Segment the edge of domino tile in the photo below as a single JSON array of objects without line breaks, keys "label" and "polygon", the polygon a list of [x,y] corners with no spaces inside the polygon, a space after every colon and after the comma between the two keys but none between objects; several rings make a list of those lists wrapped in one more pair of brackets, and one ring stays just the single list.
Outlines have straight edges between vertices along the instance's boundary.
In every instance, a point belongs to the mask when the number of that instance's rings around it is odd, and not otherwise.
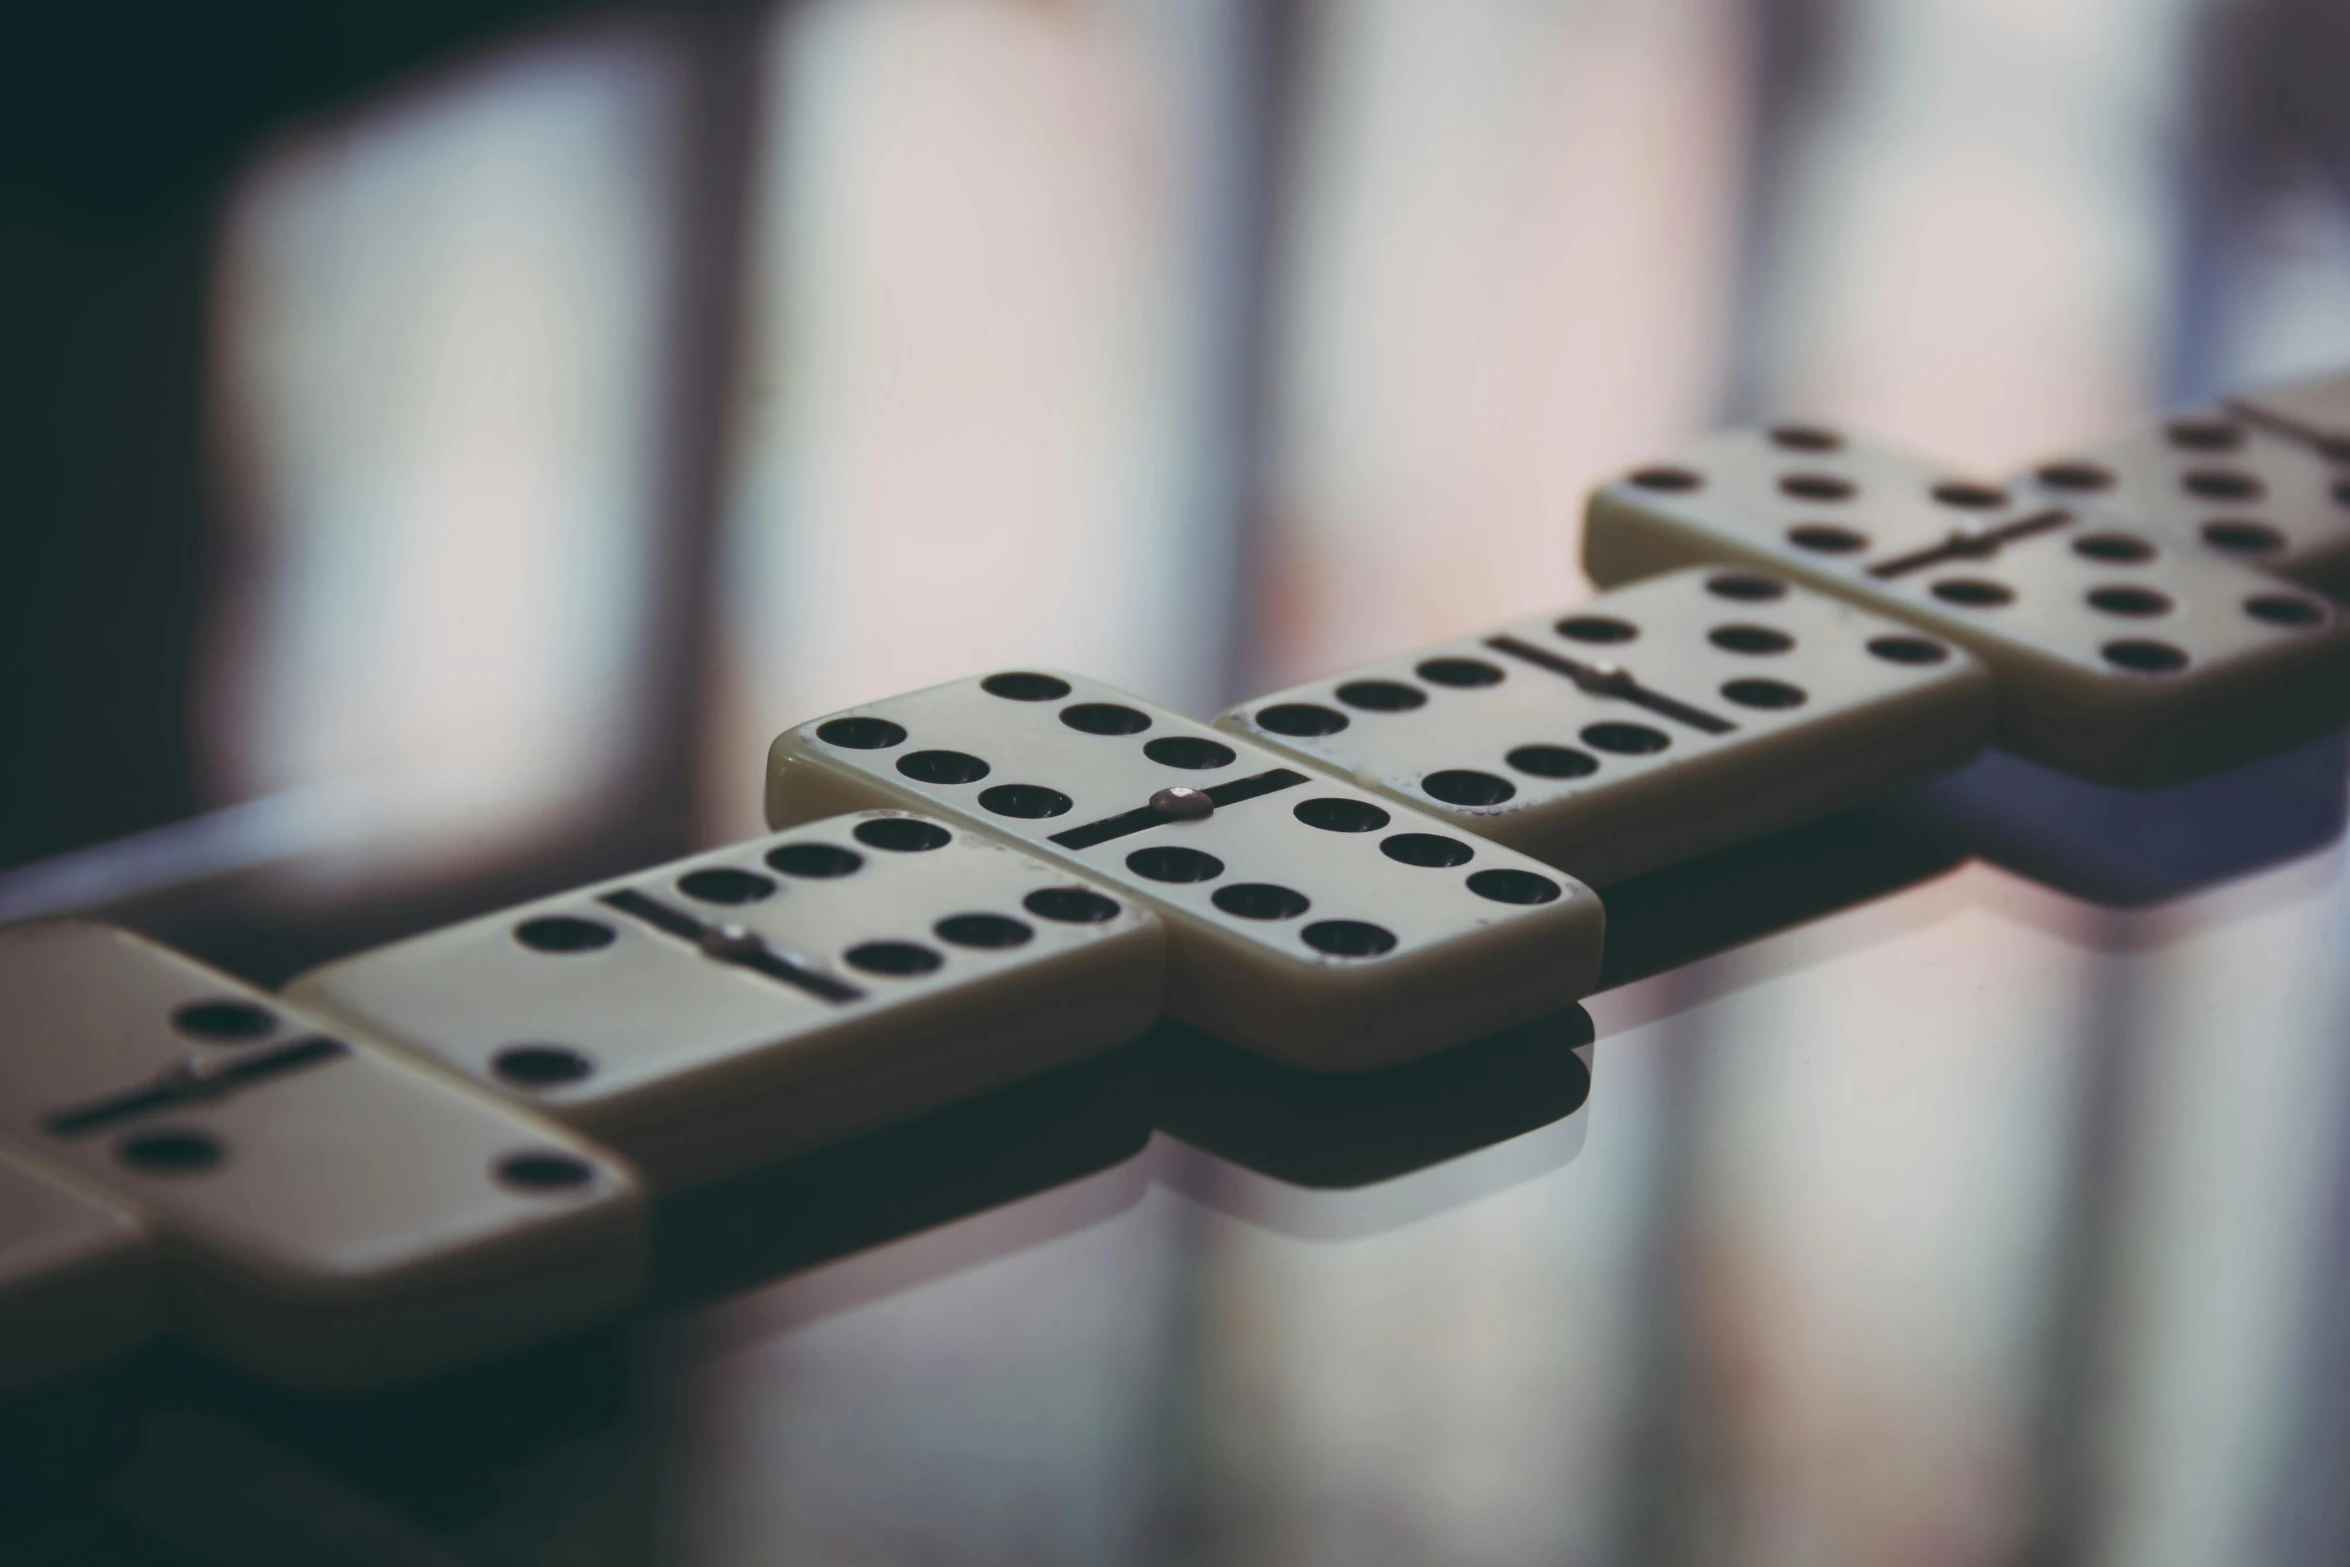
[{"label": "edge of domino tile", "polygon": [[49,1206],[51,1223],[45,1234],[14,1227],[0,1233],[0,1400],[87,1371],[130,1351],[156,1334],[161,1314],[156,1247],[147,1222],[135,1207],[34,1152],[0,1145],[0,1211],[21,1214],[25,1203]]},{"label": "edge of domino tile", "polygon": [[2272,381],[2218,398],[2219,404],[2257,424],[2334,456],[2328,448],[2350,439],[2350,368],[2338,368]]}]

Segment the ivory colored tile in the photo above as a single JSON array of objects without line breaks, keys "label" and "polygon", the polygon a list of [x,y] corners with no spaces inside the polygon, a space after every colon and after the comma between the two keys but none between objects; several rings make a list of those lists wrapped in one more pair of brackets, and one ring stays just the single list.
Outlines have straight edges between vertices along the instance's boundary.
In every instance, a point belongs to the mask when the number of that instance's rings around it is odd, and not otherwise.
[{"label": "ivory colored tile", "polygon": [[1985,666],[1950,643],[1758,571],[1704,566],[1649,579],[1575,606],[1360,667],[1234,707],[1217,725],[1594,882],[1608,883],[1811,819],[1965,763],[1989,742],[1993,688]]},{"label": "ivory colored tile", "polygon": [[1017,670],[948,683],[806,724],[782,734],[771,749],[766,809],[773,825],[805,821],[857,806],[897,806],[941,814],[1068,866],[1154,906],[1169,927],[1168,1006],[1174,1015],[1252,1049],[1319,1070],[1364,1070],[1411,1058],[1565,1006],[1596,982],[1603,913],[1589,889],[1523,856],[1367,790],[1294,766],[1278,754],[1073,675]]},{"label": "ivory colored tile", "polygon": [[139,1213],[155,1238],[166,1327],[262,1377],[313,1391],[344,1391],[394,1382],[577,1325],[625,1303],[641,1280],[643,1197],[632,1170],[574,1134],[480,1094],[127,931],[80,921],[53,921],[0,932],[0,1142],[61,1166]]},{"label": "ivory colored tile", "polygon": [[1585,567],[1609,586],[1704,561],[1776,571],[1966,647],[1991,667],[1996,687],[1996,743],[2099,783],[2155,788],[2216,773],[2339,727],[2350,713],[2350,629],[2328,601],[2200,550],[2175,548],[2141,521],[1959,478],[1898,452],[1831,429],[1789,425],[1723,434],[1594,491],[1586,518]]},{"label": "ivory colored tile", "polygon": [[900,812],[865,812],[722,849],[416,937],[325,966],[295,980],[288,994],[556,1117],[623,1153],[661,1186],[704,1180],[1099,1053],[1139,1034],[1161,1015],[1164,957],[1163,927],[1148,909],[975,832]]}]

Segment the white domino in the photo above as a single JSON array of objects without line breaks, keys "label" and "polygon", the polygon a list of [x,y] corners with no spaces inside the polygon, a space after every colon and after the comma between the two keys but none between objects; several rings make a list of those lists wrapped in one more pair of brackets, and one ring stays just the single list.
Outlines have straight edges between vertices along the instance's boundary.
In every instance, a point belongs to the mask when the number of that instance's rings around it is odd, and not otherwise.
[{"label": "white domino", "polygon": [[0,1394],[97,1364],[136,1345],[152,1331],[156,1313],[152,1243],[136,1213],[55,1169],[0,1153]]},{"label": "white domino", "polygon": [[1900,453],[1815,426],[1784,426],[1715,436],[1668,463],[1640,470],[1593,493],[1585,522],[1585,566],[1596,581],[1610,585],[1705,561],[1778,571],[1967,647],[1993,669],[1999,744],[2096,782],[2152,788],[2208,775],[2336,729],[2350,713],[2350,630],[2328,601],[2198,549],[2174,547],[2143,522],[1957,478]]},{"label": "white domino", "polygon": [[2208,410],[2158,421],[2132,434],[2039,464],[2018,482],[2059,504],[2092,506],[2138,519],[2168,541],[2202,548],[2324,591],[2350,589],[2350,466],[2333,461],[2316,445],[2222,410]]},{"label": "white domino", "polygon": [[1280,755],[1075,676],[1023,671],[957,681],[809,723],[782,734],[771,749],[766,810],[778,827],[868,805],[928,810],[1013,841],[1152,904],[1169,924],[1168,1008],[1178,1017],[1259,1052],[1321,1070],[1364,1070],[1411,1058],[1565,1006],[1595,983],[1603,926],[1599,902],[1581,883],[1394,801],[1296,766]]},{"label": "white domino", "polygon": [[398,1381],[584,1322],[627,1301],[641,1282],[643,1197],[631,1171],[590,1144],[118,928],[60,920],[0,930],[0,1143],[62,1166],[140,1213],[158,1243],[165,1326],[261,1377],[310,1391],[347,1391]]},{"label": "white domino", "polygon": [[661,1187],[699,1182],[1101,1052],[1141,1033],[1161,1014],[1164,930],[1151,912],[982,835],[902,812],[870,812],[727,848],[475,920],[331,964],[298,979],[287,992],[305,1005],[407,1047],[492,1089],[529,1103],[623,1153]]},{"label": "white domino", "polygon": [[1602,885],[1801,822],[1961,765],[1989,743],[1993,686],[1984,665],[1949,643],[1758,571],[1707,567],[1668,573],[1573,607],[1364,666],[1238,706],[1216,721],[1224,728]]}]

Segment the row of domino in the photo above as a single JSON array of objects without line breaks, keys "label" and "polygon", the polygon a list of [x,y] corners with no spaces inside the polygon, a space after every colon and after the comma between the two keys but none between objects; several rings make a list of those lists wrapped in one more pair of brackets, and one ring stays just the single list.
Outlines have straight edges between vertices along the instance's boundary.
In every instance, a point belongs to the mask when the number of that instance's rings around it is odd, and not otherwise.
[{"label": "row of domino", "polygon": [[1070,674],[1007,671],[890,699],[787,731],[770,753],[767,807],[776,834],[422,936],[321,968],[270,997],[116,928],[65,920],[0,931],[7,1067],[0,1109],[0,1388],[103,1358],[161,1324],[268,1380],[330,1392],[394,1382],[573,1325],[625,1304],[641,1280],[647,1190],[690,1186],[1114,1047],[1169,1013],[1263,1054],[1317,1071],[1375,1070],[1565,1007],[1596,982],[1605,883],[1806,820],[1963,763],[1992,741],[2094,780],[2147,787],[2203,776],[2340,725],[2350,709],[2350,630],[2327,601],[2285,584],[2350,584],[2350,375],[2261,393],[1989,487],[1813,425],[1727,434],[1595,492],[1584,539],[1598,599],[1243,704],[1207,727]]}]

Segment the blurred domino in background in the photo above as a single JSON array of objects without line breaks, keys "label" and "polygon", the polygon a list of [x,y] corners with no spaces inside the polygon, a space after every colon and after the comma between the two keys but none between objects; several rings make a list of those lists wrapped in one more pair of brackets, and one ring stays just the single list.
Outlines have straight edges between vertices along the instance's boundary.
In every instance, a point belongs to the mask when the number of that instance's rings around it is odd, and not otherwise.
[{"label": "blurred domino in background", "polygon": [[1760,572],[1705,566],[1640,582],[1573,607],[1370,664],[1232,708],[1218,726],[1531,855],[1592,883],[1612,882],[1826,814],[1967,762],[1990,740],[1992,681],[1981,663],[1949,643]]},{"label": "blurred domino in background", "polygon": [[2168,544],[2203,548],[2320,590],[2337,593],[2350,587],[2350,468],[2313,443],[2277,432],[2224,409],[2208,409],[2155,422],[2130,434],[2040,463],[2018,482],[2054,504],[2116,512],[2143,525]]},{"label": "blurred domino in background", "polygon": [[1704,560],[1740,564],[1783,573],[1967,647],[1992,668],[1997,690],[1997,742],[2018,753],[2100,783],[2156,788],[2213,774],[2336,729],[2350,713],[2350,629],[2328,601],[2193,547],[2178,548],[2141,521],[1960,479],[1899,453],[1811,425],[1783,425],[1714,436],[1669,462],[1645,467],[1595,491],[1589,505],[1583,549],[1588,573],[1609,586]]}]

